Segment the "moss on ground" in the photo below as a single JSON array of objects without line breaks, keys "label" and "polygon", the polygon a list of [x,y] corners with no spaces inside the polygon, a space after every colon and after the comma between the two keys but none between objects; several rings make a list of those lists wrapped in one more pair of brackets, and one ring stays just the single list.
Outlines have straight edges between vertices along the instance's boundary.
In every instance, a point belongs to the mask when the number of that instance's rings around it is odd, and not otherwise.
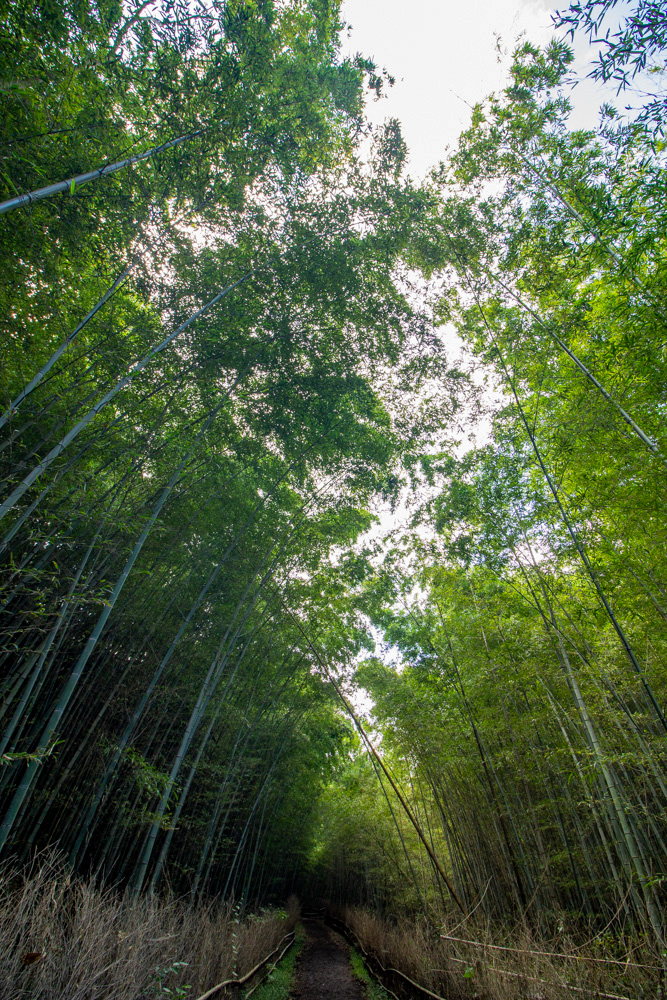
[{"label": "moss on ground", "polygon": [[283,959],[271,971],[266,978],[254,991],[250,990],[244,993],[244,997],[251,993],[253,1000],[289,1000],[295,976],[297,959],[306,939],[304,929],[299,925],[296,929],[295,941]]},{"label": "moss on ground", "polygon": [[353,947],[350,950],[350,960],[353,973],[362,983],[367,1000],[390,1000],[390,996],[374,978],[370,974],[364,963],[361,953]]}]

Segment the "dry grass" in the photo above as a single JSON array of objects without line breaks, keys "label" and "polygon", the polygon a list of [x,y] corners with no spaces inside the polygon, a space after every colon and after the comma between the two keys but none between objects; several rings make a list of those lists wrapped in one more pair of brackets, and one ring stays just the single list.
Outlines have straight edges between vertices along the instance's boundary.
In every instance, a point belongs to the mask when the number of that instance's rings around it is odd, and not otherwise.
[{"label": "dry grass", "polygon": [[23,872],[2,871],[0,885],[0,1000],[159,1000],[193,998],[224,979],[242,975],[264,958],[296,922],[299,910],[291,905],[289,913],[270,911],[238,921],[234,910],[225,904],[191,908],[184,901],[155,898],[132,902],[116,893],[70,876],[54,855],[43,855]]},{"label": "dry grass", "polygon": [[[582,947],[557,946],[551,941],[540,941],[527,930],[516,931],[505,939],[492,938],[487,929],[479,925],[475,929],[458,927],[442,932],[480,943],[482,947],[442,939],[436,930],[407,920],[390,922],[361,909],[347,908],[337,914],[354,932],[366,950],[377,957],[385,967],[392,966],[444,998],[478,997],[482,1000],[559,1000],[613,996],[633,999],[659,996],[660,971],[636,967],[659,965],[659,957],[642,941],[627,944],[622,963],[619,958],[618,943],[606,938],[603,946],[599,938]],[[554,952],[562,952],[565,957],[554,957]]]}]

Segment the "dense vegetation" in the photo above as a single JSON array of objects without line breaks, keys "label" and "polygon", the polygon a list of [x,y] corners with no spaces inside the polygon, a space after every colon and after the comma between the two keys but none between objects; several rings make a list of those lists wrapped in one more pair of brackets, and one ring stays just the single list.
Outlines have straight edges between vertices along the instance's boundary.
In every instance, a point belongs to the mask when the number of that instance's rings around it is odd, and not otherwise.
[{"label": "dense vegetation", "polygon": [[[395,120],[372,132],[364,119],[364,92],[380,96],[387,81],[368,59],[341,59],[339,6],[336,0],[59,3],[2,3],[0,251],[2,310],[2,754],[0,851],[20,861],[55,843],[73,869],[138,895],[168,886],[195,899],[282,900],[293,890],[439,921],[452,910],[478,913],[494,927],[529,926],[538,936],[606,934],[610,948],[645,931],[661,955],[667,867],[667,586],[665,554],[667,208],[661,97],[652,92],[629,118],[605,105],[596,132],[568,127],[571,52],[565,41],[516,50],[507,88],[476,108],[455,154],[419,186],[405,176],[406,148]],[[637,77],[665,57],[664,2],[640,0],[608,42],[596,72],[637,96]],[[560,15],[560,28],[600,33],[615,4],[591,0]],[[364,724],[349,701],[355,685],[373,698]],[[447,357],[443,326],[462,340],[463,360]],[[473,421],[489,430],[481,446],[463,441]]]}]

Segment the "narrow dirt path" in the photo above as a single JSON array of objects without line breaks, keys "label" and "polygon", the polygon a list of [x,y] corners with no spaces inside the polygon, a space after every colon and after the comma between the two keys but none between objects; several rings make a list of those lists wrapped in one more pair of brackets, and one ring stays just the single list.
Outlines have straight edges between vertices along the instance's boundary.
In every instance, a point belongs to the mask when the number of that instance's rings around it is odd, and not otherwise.
[{"label": "narrow dirt path", "polygon": [[364,996],[361,984],[352,974],[348,956],[348,946],[340,936],[318,921],[304,920],[303,925],[307,935],[307,943],[300,957],[297,969],[295,985],[291,994],[291,1000],[363,1000]]}]

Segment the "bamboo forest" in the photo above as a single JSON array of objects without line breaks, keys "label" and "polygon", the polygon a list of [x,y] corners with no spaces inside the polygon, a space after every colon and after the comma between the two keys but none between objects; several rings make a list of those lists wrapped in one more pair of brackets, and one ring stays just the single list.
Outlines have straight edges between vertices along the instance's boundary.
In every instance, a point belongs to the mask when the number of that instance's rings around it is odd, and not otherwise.
[{"label": "bamboo forest", "polygon": [[[342,0],[0,0],[0,274],[2,360],[0,376],[0,999],[5,1000],[136,1000],[215,997],[490,1000],[662,997],[667,986],[667,199],[667,0],[578,0],[548,11],[551,41],[509,38],[502,85],[467,109],[467,127],[419,179],[398,117],[376,118],[396,80],[372,54],[350,55]],[[600,93],[589,127],[578,126],[572,105],[584,84]]]}]

